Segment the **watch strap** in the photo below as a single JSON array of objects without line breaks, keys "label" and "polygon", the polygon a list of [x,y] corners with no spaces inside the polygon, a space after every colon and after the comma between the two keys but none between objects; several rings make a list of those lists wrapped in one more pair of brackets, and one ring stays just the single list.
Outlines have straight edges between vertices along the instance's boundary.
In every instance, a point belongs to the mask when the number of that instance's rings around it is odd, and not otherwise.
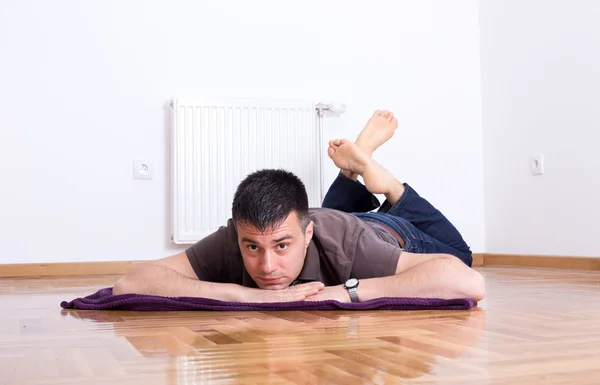
[{"label": "watch strap", "polygon": [[350,296],[351,300],[353,303],[357,303],[360,302],[358,295],[358,292],[357,287],[353,287],[355,288],[351,288],[347,289]]}]

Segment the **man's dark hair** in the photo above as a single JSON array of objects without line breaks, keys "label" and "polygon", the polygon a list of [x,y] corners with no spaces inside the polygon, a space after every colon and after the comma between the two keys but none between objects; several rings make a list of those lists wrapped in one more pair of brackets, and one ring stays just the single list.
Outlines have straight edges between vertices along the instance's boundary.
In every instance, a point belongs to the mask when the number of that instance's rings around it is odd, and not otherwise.
[{"label": "man's dark hair", "polygon": [[290,172],[284,170],[266,169],[251,173],[239,185],[234,196],[232,207],[232,218],[236,224],[250,225],[262,232],[281,225],[292,212],[296,212],[301,230],[305,231],[309,221],[309,208],[307,192],[303,183],[297,176]]}]

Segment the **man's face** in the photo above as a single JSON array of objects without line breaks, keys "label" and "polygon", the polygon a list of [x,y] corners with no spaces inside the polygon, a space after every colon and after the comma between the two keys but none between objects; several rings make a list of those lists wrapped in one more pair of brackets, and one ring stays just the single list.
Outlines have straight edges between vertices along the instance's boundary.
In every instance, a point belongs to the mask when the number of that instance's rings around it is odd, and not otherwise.
[{"label": "man's face", "polygon": [[237,228],[239,245],[242,253],[245,267],[251,277],[261,289],[276,290],[286,288],[296,279],[303,267],[307,249],[313,234],[313,222],[309,223],[304,233],[302,230],[296,212],[292,212],[282,224],[276,228],[268,229],[262,233],[252,226],[239,224]]}]

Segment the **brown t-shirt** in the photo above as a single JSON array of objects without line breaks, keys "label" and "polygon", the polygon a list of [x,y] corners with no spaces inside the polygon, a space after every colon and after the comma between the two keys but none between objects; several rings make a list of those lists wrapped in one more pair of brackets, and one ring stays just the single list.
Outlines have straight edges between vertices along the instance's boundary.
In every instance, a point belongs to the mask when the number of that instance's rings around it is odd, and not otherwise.
[{"label": "brown t-shirt", "polygon": [[[327,286],[342,284],[351,277],[362,279],[394,275],[402,249],[395,242],[393,238],[382,229],[365,222],[353,215],[336,210],[323,208],[310,209],[309,215],[314,224],[314,233],[308,248],[303,269],[294,283],[317,281],[323,282]],[[245,269],[237,238],[237,232],[231,219],[227,224],[187,249],[186,254],[198,278],[203,281],[240,284],[244,286],[253,287],[257,286]]]}]

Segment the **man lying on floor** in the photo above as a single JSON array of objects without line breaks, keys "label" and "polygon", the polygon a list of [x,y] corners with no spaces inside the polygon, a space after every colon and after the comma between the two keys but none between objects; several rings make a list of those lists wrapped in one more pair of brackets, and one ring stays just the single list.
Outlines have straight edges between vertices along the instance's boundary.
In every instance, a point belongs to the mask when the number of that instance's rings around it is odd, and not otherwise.
[{"label": "man lying on floor", "polygon": [[[135,293],[172,297],[201,297],[233,302],[272,302],[336,300],[342,302],[360,302],[380,297],[471,298],[478,302],[484,297],[485,287],[483,277],[470,267],[472,263],[471,251],[455,227],[436,209],[407,184],[403,184],[371,158],[373,151],[392,137],[398,124],[393,114],[387,111],[376,111],[354,143],[344,140],[329,141],[328,154],[341,171],[327,193],[321,208],[309,209],[306,188],[298,177],[284,170],[261,170],[246,177],[237,188],[232,207],[232,217],[227,224],[180,254],[138,265],[115,283],[113,294]],[[370,212],[380,206],[374,194],[385,194],[386,200],[377,212]],[[358,174],[363,177],[364,185],[357,181]]]}]

